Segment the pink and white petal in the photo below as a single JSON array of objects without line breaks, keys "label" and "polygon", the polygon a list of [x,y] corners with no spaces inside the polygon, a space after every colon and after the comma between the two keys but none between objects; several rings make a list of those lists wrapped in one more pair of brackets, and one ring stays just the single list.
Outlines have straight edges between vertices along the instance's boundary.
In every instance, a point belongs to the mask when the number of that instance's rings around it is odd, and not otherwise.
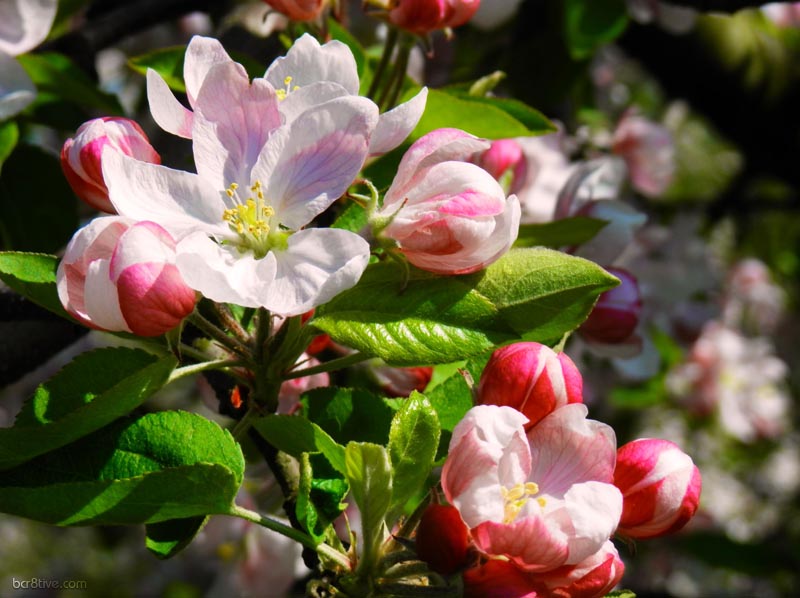
[{"label": "pink and white petal", "polygon": [[536,482],[543,493],[562,498],[573,485],[591,480],[612,483],[616,457],[616,439],[613,429],[603,423],[586,419],[587,409],[583,404],[574,403],[560,407],[544,418],[527,433],[531,447],[532,461],[531,480]]},{"label": "pink and white petal", "polygon": [[546,518],[539,516],[531,516],[518,519],[510,524],[486,522],[470,530],[473,538],[480,551],[490,555],[505,556],[522,569],[531,572],[546,571],[564,565],[569,555],[568,535]]},{"label": "pink and white petal", "polygon": [[305,34],[296,41],[284,57],[276,59],[267,70],[264,76],[276,89],[286,88],[285,78],[291,77],[290,88],[306,86],[317,82],[326,81],[337,83],[346,89],[348,94],[355,95],[359,90],[359,81],[356,62],[350,49],[336,39],[321,46],[313,36]]},{"label": "pink and white petal", "polygon": [[251,183],[250,172],[267,140],[274,130],[280,126],[281,121],[274,89],[264,79],[257,79],[251,84],[246,74],[242,74],[234,62],[214,65],[209,72],[197,96],[192,134],[194,159],[198,174],[214,188],[220,190],[226,189],[232,182],[245,186]]},{"label": "pink and white petal", "polygon": [[57,11],[57,0],[5,0],[0,3],[0,52],[15,56],[26,52],[38,46],[47,36],[52,26]]},{"label": "pink and white petal", "polygon": [[246,307],[259,307],[264,306],[260,299],[264,287],[269,285],[275,277],[275,259],[272,253],[268,253],[264,258],[257,260],[249,253],[242,254],[236,247],[218,244],[201,231],[190,235],[181,240],[176,247],[176,265],[187,285],[213,301],[231,303]]},{"label": "pink and white petal", "polygon": [[417,125],[425,109],[428,91],[426,86],[414,97],[385,113],[381,114],[377,125],[370,141],[370,155],[376,155],[385,153],[397,147],[404,141]]},{"label": "pink and white petal", "polygon": [[188,99],[191,106],[195,107],[196,99],[206,77],[213,67],[219,64],[233,64],[242,76],[247,77],[245,69],[240,65],[232,60],[218,40],[214,38],[198,36],[194,36],[187,47],[184,63],[184,77]]},{"label": "pink and white petal", "polygon": [[339,97],[350,95],[344,87],[337,83],[325,81],[307,85],[287,94],[285,98],[279,102],[279,109],[285,125],[293,121],[307,109],[312,108]]},{"label": "pink and white petal", "polygon": [[353,182],[367,157],[369,137],[378,119],[377,107],[367,98],[347,96],[329,101],[313,110],[307,111],[287,126],[282,127],[270,137],[252,173],[253,178],[268,183],[264,193],[272,202],[278,221],[289,229],[297,230],[309,222],[343,194]]},{"label": "pink and white petal", "polygon": [[149,220],[157,222],[174,235],[181,235],[199,228],[222,239],[233,235],[221,217],[226,207],[222,198],[224,194],[222,189],[213,189],[195,174],[139,161],[107,148],[103,155],[103,175],[109,189],[110,200],[120,214],[135,220]]},{"label": "pink and white petal", "polygon": [[191,139],[194,114],[177,100],[165,81],[159,74],[151,69],[147,70],[147,94],[151,115],[155,121],[164,131],[183,138]]},{"label": "pink and white petal", "polygon": [[20,112],[32,102],[36,95],[36,88],[27,73],[13,56],[0,52],[0,121],[10,118]]},{"label": "pink and white petal", "polygon": [[569,554],[567,564],[577,564],[598,551],[610,539],[617,527],[622,513],[623,498],[621,492],[613,484],[591,481],[574,485],[564,496],[564,505],[572,524],[572,533],[569,533]]},{"label": "pink and white petal", "polygon": [[97,327],[112,331],[131,331],[121,312],[116,285],[111,281],[109,273],[110,260],[96,260],[89,264],[87,271],[84,290],[85,296],[85,316]]},{"label": "pink and white petal", "polygon": [[328,301],[341,292],[354,286],[360,278],[369,260],[369,244],[356,234],[340,229],[305,229],[288,237],[287,250],[274,252],[277,268],[275,278],[260,297],[261,304],[274,313],[288,317],[301,314]]},{"label": "pink and white petal", "polygon": [[123,271],[138,264],[151,262],[156,263],[174,263],[175,251],[175,242],[168,232],[156,223],[148,221],[143,221],[135,224],[121,235],[111,256],[110,269],[110,274],[112,281],[116,282]]}]

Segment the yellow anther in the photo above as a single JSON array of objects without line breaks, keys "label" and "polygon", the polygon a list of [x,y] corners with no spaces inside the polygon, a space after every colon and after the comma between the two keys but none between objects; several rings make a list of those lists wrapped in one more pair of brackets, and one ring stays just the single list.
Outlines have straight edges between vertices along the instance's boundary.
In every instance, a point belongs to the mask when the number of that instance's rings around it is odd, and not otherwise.
[{"label": "yellow anther", "polygon": [[547,503],[545,498],[544,497],[540,497],[536,499],[537,503],[539,504],[541,508],[544,508],[545,507]]},{"label": "yellow anther", "polygon": [[[533,496],[539,492],[539,487],[535,482],[519,483],[509,489],[501,486],[500,491],[505,504],[504,509],[504,517],[503,522],[508,524],[513,522],[525,506],[529,498]],[[538,504],[543,507],[545,501],[541,497],[536,499]]]},{"label": "yellow anther", "polygon": [[287,86],[289,86],[290,85],[293,78],[290,76],[286,76],[284,80],[284,84]]},{"label": "yellow anther", "polygon": [[276,89],[276,96],[277,96],[279,100],[284,100],[286,97],[287,93],[286,91],[282,89],[278,89],[277,91]]}]

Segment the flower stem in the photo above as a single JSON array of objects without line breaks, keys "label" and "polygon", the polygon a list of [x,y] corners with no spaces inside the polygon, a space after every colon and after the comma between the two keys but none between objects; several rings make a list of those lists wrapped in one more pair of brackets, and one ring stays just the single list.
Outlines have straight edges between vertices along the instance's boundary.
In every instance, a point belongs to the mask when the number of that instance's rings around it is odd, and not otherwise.
[{"label": "flower stem", "polygon": [[351,570],[351,564],[347,556],[327,545],[323,543],[317,543],[308,535],[285,524],[278,521],[237,505],[232,505],[229,515],[241,518],[281,534],[317,552],[320,556],[324,556],[340,565],[346,570]]},{"label": "flower stem", "polygon": [[212,306],[217,316],[226,329],[230,331],[239,341],[246,345],[247,345],[252,341],[251,337],[235,318],[227,305],[217,303],[213,303]]},{"label": "flower stem", "polygon": [[196,310],[188,317],[189,321],[204,333],[223,346],[250,361],[250,351],[248,347],[237,339],[228,335],[227,333],[208,320]]},{"label": "flower stem", "polygon": [[189,365],[175,369],[170,375],[167,381],[168,384],[182,378],[202,371],[223,369],[229,367],[235,367],[243,365],[241,361],[235,360],[226,360],[205,361],[201,363]]},{"label": "flower stem", "polygon": [[354,353],[346,356],[328,361],[317,366],[291,371],[285,374],[284,379],[293,379],[300,378],[316,374],[338,370],[365,361],[371,357],[361,353]]},{"label": "flower stem", "polygon": [[387,67],[396,46],[399,35],[398,30],[393,27],[390,27],[380,61],[373,76],[373,80],[366,96],[374,101],[380,86],[380,82]]}]

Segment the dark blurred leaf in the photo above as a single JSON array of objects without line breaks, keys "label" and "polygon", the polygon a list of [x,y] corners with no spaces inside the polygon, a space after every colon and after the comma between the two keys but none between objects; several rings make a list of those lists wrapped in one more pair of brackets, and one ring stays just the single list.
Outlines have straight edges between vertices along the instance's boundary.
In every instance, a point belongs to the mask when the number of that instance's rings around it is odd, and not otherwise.
[{"label": "dark blurred leaf", "polygon": [[597,48],[614,40],[624,31],[628,23],[627,5],[625,0],[565,0],[565,35],[572,57],[577,60],[588,58]]},{"label": "dark blurred leaf", "polygon": [[207,515],[180,519],[174,519],[146,525],[146,548],[157,557],[163,559],[170,558],[185,548],[198,534],[208,520]]},{"label": "dark blurred leaf", "polygon": [[128,65],[134,70],[146,76],[147,69],[152,69],[162,76],[169,87],[174,90],[182,93],[186,92],[183,75],[184,58],[187,46],[173,46],[155,50],[144,54],[129,58]]},{"label": "dark blurred leaf", "polygon": [[19,144],[5,163],[0,181],[0,248],[8,250],[55,253],[67,243],[78,226],[77,209],[73,194],[63,175],[58,159],[40,148]]},{"label": "dark blurred leaf", "polygon": [[15,121],[10,120],[0,124],[0,173],[4,163],[12,153],[17,144],[19,137],[19,130]]}]

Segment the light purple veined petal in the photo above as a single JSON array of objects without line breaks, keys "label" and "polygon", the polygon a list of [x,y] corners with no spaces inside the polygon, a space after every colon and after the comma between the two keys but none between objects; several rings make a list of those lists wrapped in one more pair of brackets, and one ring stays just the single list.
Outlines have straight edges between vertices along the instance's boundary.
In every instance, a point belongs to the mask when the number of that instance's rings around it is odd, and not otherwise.
[{"label": "light purple veined petal", "polygon": [[47,36],[52,26],[56,14],[57,0],[2,0],[0,4],[0,52],[16,56],[27,52],[40,44]]},{"label": "light purple veined petal", "polygon": [[265,195],[275,210],[277,221],[290,229],[297,230],[309,222],[343,194],[355,179],[367,156],[369,137],[378,119],[377,107],[369,99],[353,96],[347,96],[332,100],[304,113],[287,126],[282,127],[271,136],[252,173],[252,178],[266,184]]},{"label": "light purple veined petal", "polygon": [[319,105],[336,98],[350,95],[344,87],[337,83],[324,81],[310,84],[300,88],[287,94],[285,98],[279,102],[279,109],[282,116],[284,124],[290,123],[309,108],[313,108]]},{"label": "light purple veined petal", "polygon": [[198,174],[218,190],[226,189],[231,183],[250,185],[250,172],[271,133],[280,126],[281,121],[274,89],[264,79],[257,79],[251,84],[246,74],[242,74],[235,63],[230,62],[212,66],[197,96],[192,136],[195,162]]},{"label": "light purple veined petal", "polygon": [[524,570],[533,572],[551,570],[564,564],[569,557],[569,535],[551,518],[540,515],[527,517],[519,517],[509,525],[499,522],[486,522],[472,529],[472,536],[479,549],[490,555],[506,555],[516,564]]},{"label": "light purple veined petal", "polygon": [[317,82],[326,81],[337,83],[346,89],[348,94],[357,95],[359,90],[359,81],[356,62],[350,49],[344,44],[336,40],[331,41],[321,46],[315,38],[308,34],[305,34],[296,41],[284,57],[276,59],[267,70],[264,76],[276,89],[284,89],[286,78],[291,76],[290,89],[296,86],[303,87]]},{"label": "light purple veined petal", "polygon": [[187,236],[178,243],[176,249],[176,265],[187,285],[213,301],[231,303],[246,307],[259,307],[264,306],[260,300],[263,290],[275,277],[276,266],[274,254],[268,253],[263,259],[256,259],[251,252],[240,252],[235,245],[220,245],[203,233],[199,232]]},{"label": "light purple veined petal", "polygon": [[575,484],[591,481],[612,482],[616,456],[616,439],[613,429],[605,424],[586,418],[587,410],[586,405],[574,403],[560,407],[544,418],[528,432],[533,461],[530,479],[539,485],[541,492],[560,498]]},{"label": "light purple veined petal", "polygon": [[164,228],[151,221],[142,221],[133,225],[121,235],[111,257],[110,275],[112,280],[116,281],[125,269],[142,263],[152,262],[157,263],[174,263],[175,251],[175,241]]},{"label": "light purple veined petal", "polygon": [[479,139],[459,129],[437,129],[417,140],[404,155],[398,167],[397,173],[384,199],[384,208],[403,201],[408,192],[415,187],[419,180],[425,176],[427,169],[439,162],[448,161],[462,161],[468,158],[473,154],[487,149],[491,146],[487,141]]},{"label": "light purple veined petal", "polygon": [[564,496],[564,505],[572,523],[573,530],[569,535],[569,553],[567,564],[577,564],[598,551],[613,534],[617,527],[622,513],[623,499],[621,492],[611,483],[591,481],[574,485]]},{"label": "light purple veined petal", "polygon": [[288,317],[301,314],[330,300],[341,292],[354,286],[360,278],[369,261],[369,244],[356,234],[340,229],[313,229],[299,231],[288,238],[287,250],[275,252],[277,270],[275,278],[264,291],[261,304],[274,313]]},{"label": "light purple veined petal", "polygon": [[85,307],[86,317],[95,325],[106,330],[115,331],[131,331],[124,319],[120,307],[116,286],[111,280],[109,273],[110,260],[102,259],[91,262],[87,270],[84,290],[85,296]]},{"label": "light purple veined petal", "polygon": [[24,109],[36,98],[36,88],[29,76],[15,58],[0,51],[0,121],[12,117]]},{"label": "light purple veined petal", "polygon": [[425,109],[428,91],[426,86],[421,91],[408,101],[381,115],[370,142],[369,155],[376,155],[385,153],[397,147],[404,141],[417,125]]},{"label": "light purple veined petal", "polygon": [[190,105],[195,107],[197,97],[206,77],[213,67],[220,64],[234,64],[241,74],[247,78],[247,73],[243,67],[233,61],[217,39],[208,37],[194,36],[187,47],[184,63],[184,77],[187,95]]},{"label": "light purple veined petal", "polygon": [[212,188],[197,175],[190,173],[136,160],[111,149],[106,149],[103,154],[103,176],[108,186],[110,200],[121,215],[137,220],[151,220],[163,226],[172,234],[181,236],[185,233],[200,229],[221,239],[231,237],[232,233],[222,218],[226,206],[222,198],[224,194],[221,190]]},{"label": "light purple veined petal", "polygon": [[147,96],[151,114],[156,123],[165,131],[182,138],[191,139],[194,113],[182,105],[175,97],[162,77],[152,69],[147,70]]}]

